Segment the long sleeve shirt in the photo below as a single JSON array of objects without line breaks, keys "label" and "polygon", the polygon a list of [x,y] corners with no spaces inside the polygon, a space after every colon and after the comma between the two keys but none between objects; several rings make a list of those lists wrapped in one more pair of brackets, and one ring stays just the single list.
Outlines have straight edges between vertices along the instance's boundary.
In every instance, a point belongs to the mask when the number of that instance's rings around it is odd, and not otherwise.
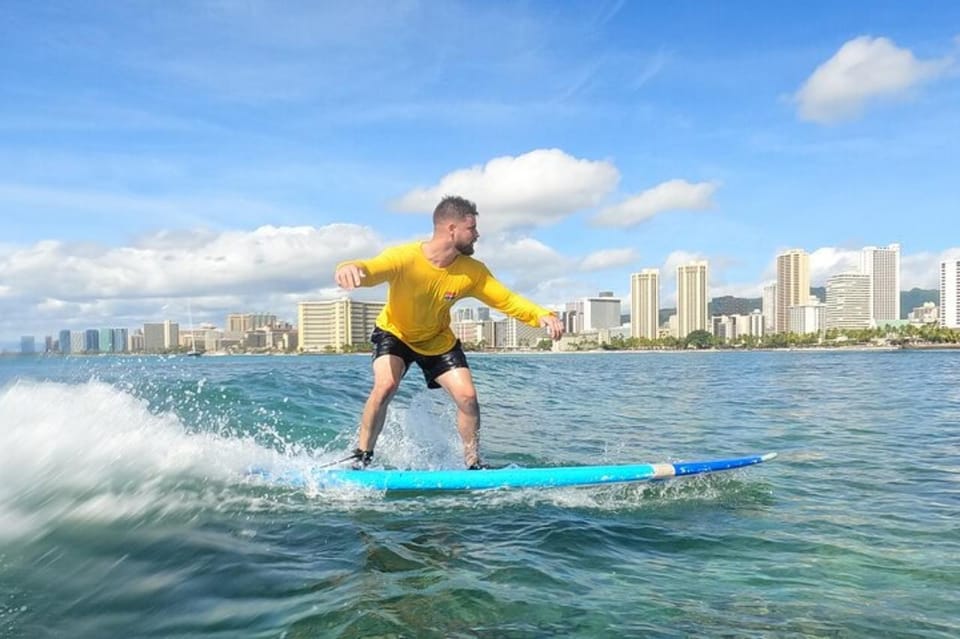
[{"label": "long sleeve shirt", "polygon": [[469,297],[474,298],[501,312],[535,327],[540,325],[540,319],[552,312],[509,290],[494,277],[483,263],[469,256],[459,255],[448,267],[440,268],[429,262],[423,253],[420,241],[388,248],[376,257],[365,260],[351,260],[338,265],[354,264],[363,268],[367,275],[361,280],[361,286],[368,287],[387,282],[389,286],[387,302],[376,321],[377,326],[397,336],[415,351],[425,355],[437,355],[449,350],[456,344],[456,337],[450,327],[452,306],[460,299]]}]

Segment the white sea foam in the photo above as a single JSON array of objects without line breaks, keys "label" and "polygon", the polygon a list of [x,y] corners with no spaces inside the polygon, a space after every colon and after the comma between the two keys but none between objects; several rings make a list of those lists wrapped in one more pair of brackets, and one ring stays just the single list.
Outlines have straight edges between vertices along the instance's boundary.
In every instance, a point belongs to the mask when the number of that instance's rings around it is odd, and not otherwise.
[{"label": "white sea foam", "polygon": [[456,426],[456,411],[445,392],[423,391],[416,394],[406,406],[391,405],[383,432],[377,446],[377,461],[386,465],[399,468],[422,469],[459,468],[463,465],[462,445]]},{"label": "white sea foam", "polygon": [[[619,509],[642,504],[652,487],[634,488],[613,487],[511,491],[386,499],[375,491],[346,487],[320,489],[311,485],[293,489],[258,484],[246,471],[256,466],[278,474],[293,470],[309,475],[308,470],[344,457],[349,450],[304,450],[294,445],[268,449],[251,438],[228,434],[223,422],[207,415],[221,433],[189,429],[174,412],[156,412],[141,398],[104,382],[92,381],[77,384],[19,381],[0,390],[0,540],[36,537],[58,524],[75,522],[100,523],[193,514],[201,510],[270,511],[344,509],[500,508],[548,503],[566,508]],[[457,413],[444,394],[422,392],[404,406],[392,406],[377,449],[376,464],[402,468],[459,468],[462,464],[462,447],[455,425]],[[703,498],[703,488],[694,492]],[[663,490],[654,491],[662,500]]]},{"label": "white sea foam", "polygon": [[[143,399],[116,386],[96,380],[72,384],[21,380],[0,389],[0,540],[40,535],[58,521],[107,522],[224,507],[255,510],[303,507],[302,499],[322,492],[307,486],[298,497],[281,491],[255,494],[244,489],[256,484],[246,471],[257,466],[278,474],[291,469],[302,472],[344,457],[349,450],[305,450],[295,442],[269,449],[250,438],[229,433],[228,423],[212,414],[204,417],[218,432],[190,429],[173,411],[157,412]],[[455,409],[435,393],[417,394],[408,406],[392,406],[377,451],[377,464],[404,468],[448,468],[462,465],[462,449],[455,425]],[[350,508],[379,500],[371,491],[340,488],[322,491],[324,501]]]},{"label": "white sea foam", "polygon": [[208,432],[189,433],[174,413],[152,413],[145,401],[106,383],[95,381],[78,384],[19,381],[0,391],[0,536],[15,537],[41,533],[48,524],[60,519],[116,520],[166,508],[177,509],[182,496],[170,487],[183,479],[227,482],[250,465],[268,460],[276,454],[248,439],[226,437]]}]

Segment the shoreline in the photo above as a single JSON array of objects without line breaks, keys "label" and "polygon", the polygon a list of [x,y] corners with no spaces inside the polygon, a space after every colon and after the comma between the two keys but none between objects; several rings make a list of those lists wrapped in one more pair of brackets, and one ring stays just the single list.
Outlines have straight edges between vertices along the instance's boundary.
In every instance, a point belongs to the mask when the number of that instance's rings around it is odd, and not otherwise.
[{"label": "shoreline", "polygon": [[[465,351],[468,356],[531,355],[624,354],[659,354],[761,352],[848,352],[960,350],[960,344],[954,343],[934,344],[889,345],[882,346],[870,345],[790,347],[772,348],[719,348],[697,349],[606,349],[599,348],[588,350],[502,350]],[[88,354],[30,353],[2,352],[0,358],[66,358],[131,357],[173,359],[196,359],[234,357],[319,357],[342,356],[369,356],[370,352],[330,353],[226,353],[204,354],[198,357],[180,353],[163,354],[151,353],[92,353]]]}]

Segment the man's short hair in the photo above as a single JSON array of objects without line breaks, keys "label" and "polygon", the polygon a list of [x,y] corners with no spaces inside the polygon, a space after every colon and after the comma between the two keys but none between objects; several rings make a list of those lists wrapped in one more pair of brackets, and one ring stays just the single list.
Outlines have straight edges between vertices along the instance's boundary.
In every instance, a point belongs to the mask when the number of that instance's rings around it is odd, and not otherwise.
[{"label": "man's short hair", "polygon": [[436,207],[433,214],[433,219],[434,225],[449,221],[461,221],[470,216],[477,216],[478,212],[475,203],[459,196],[445,196]]}]

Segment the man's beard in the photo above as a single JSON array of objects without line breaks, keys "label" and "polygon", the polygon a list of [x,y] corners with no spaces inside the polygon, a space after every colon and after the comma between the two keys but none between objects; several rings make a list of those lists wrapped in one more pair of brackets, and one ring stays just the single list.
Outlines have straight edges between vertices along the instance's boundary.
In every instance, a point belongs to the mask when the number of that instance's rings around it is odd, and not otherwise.
[{"label": "man's beard", "polygon": [[472,255],[475,251],[473,242],[470,243],[462,244],[455,246],[459,253],[463,255],[468,256]]}]

